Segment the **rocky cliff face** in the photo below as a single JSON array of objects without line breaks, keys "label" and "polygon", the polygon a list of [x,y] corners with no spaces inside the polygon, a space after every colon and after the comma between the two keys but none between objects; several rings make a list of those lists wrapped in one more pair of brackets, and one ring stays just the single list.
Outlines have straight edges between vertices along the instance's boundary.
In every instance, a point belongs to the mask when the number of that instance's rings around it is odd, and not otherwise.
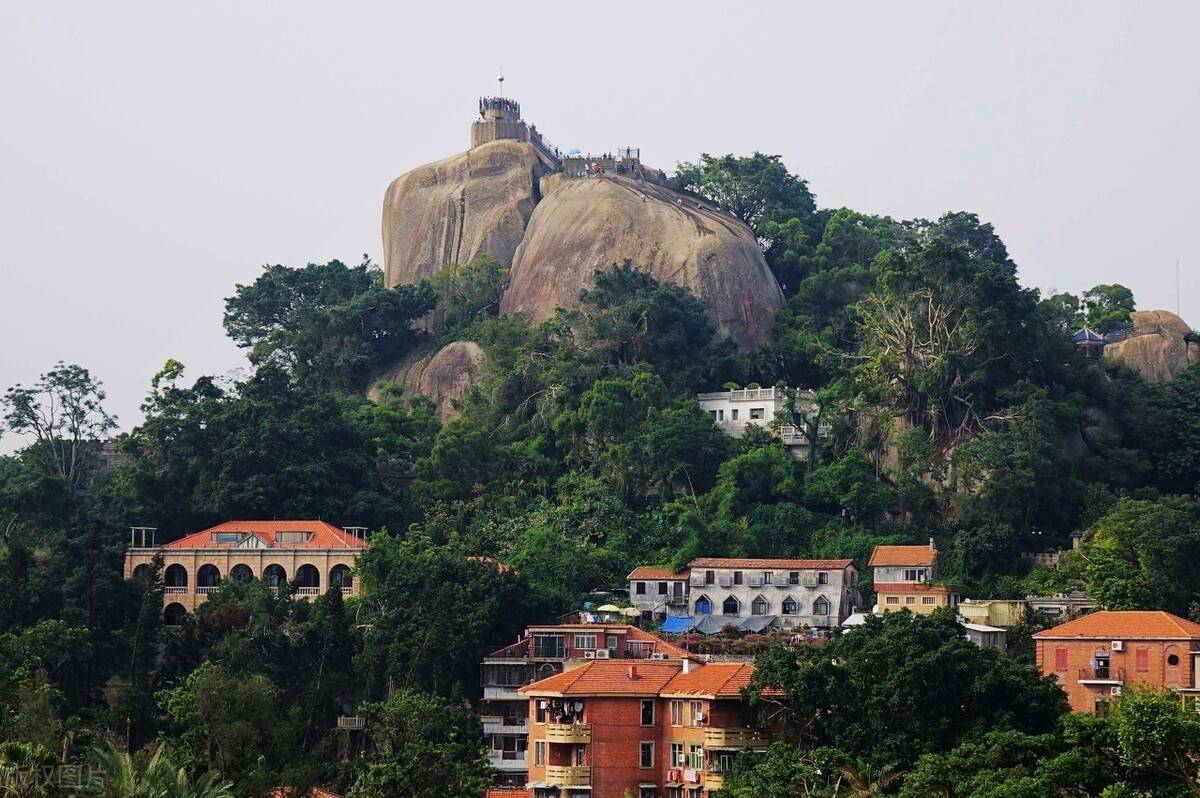
[{"label": "rocky cliff face", "polygon": [[501,312],[523,314],[536,322],[550,317],[557,307],[572,307],[577,301],[579,292],[590,285],[593,271],[628,260],[660,281],[677,283],[706,301],[713,326],[744,349],[752,349],[770,338],[776,313],[783,303],[782,293],[764,259],[755,238],[745,225],[713,206],[659,185],[621,177],[590,178],[569,180],[553,174],[541,182],[545,197],[536,207],[513,260],[509,287],[501,302]]},{"label": "rocky cliff face", "polygon": [[444,422],[460,414],[454,404],[464,396],[483,367],[485,355],[476,343],[468,341],[455,341],[435,351],[422,351],[414,353],[379,376],[368,395],[374,402],[379,400],[385,387],[389,384],[397,385],[402,391],[402,397],[407,400],[419,395],[429,398],[436,405],[439,418]]},{"label": "rocky cliff face", "polygon": [[1149,311],[1136,311],[1130,315],[1134,326],[1132,336],[1120,342],[1109,344],[1104,348],[1104,356],[1123,363],[1136,371],[1145,379],[1151,381],[1162,381],[1171,379],[1188,366],[1200,359],[1200,345],[1188,342],[1186,338],[1192,329],[1179,317],[1173,313],[1162,310]]},{"label": "rocky cliff face", "polygon": [[538,180],[552,169],[550,165],[530,143],[505,140],[488,143],[442,161],[419,167],[396,179],[388,188],[384,200],[382,226],[386,285],[391,286],[416,283],[451,263],[466,264],[481,252],[487,252],[501,262],[510,264],[539,196]]}]

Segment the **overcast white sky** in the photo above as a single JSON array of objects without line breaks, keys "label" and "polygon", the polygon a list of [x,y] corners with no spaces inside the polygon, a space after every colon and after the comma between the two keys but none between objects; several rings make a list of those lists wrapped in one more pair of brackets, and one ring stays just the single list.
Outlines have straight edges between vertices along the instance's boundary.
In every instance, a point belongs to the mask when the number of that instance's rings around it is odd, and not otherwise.
[{"label": "overcast white sky", "polygon": [[560,3],[68,2],[1,0],[0,5],[0,388],[31,380],[59,360],[84,364],[106,383],[112,408],[128,430],[152,375],[169,356],[185,362],[189,377],[229,371],[245,362],[220,329],[223,299],[266,264],[380,257],[379,207],[387,182],[413,166],[464,150],[478,94],[494,92],[496,71],[503,66],[507,91],[555,145],[595,150],[640,145],[645,161],[668,169],[703,152],[779,152],[791,169],[808,179],[821,204],[909,218],[970,209],[994,224],[1018,262],[1025,285],[1075,291],[1115,280],[1133,287],[1140,308],[1175,308],[1175,260],[1182,261],[1182,315],[1200,327],[1200,248],[1197,244],[1200,82],[1195,45],[1200,2],[847,3],[611,2],[575,7]]}]

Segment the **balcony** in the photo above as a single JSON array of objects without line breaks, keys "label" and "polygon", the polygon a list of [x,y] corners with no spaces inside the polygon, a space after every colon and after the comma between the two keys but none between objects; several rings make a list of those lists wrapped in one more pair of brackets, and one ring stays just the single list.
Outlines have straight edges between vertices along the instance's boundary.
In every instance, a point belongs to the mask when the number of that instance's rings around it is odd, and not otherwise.
[{"label": "balcony", "polygon": [[181,586],[177,585],[166,585],[163,590],[165,595],[184,595],[188,593],[188,587],[185,585]]},{"label": "balcony", "polygon": [[766,735],[761,731],[745,728],[707,728],[705,732],[705,748],[743,749],[748,748],[765,748],[769,745]]},{"label": "balcony", "polygon": [[526,771],[528,767],[527,751],[506,751],[488,750],[488,757],[489,763],[495,770],[510,772]]},{"label": "balcony", "polygon": [[707,790],[711,791],[715,791],[724,787],[724,771],[716,770],[706,770],[704,772],[704,785]]},{"label": "balcony", "polygon": [[550,743],[585,744],[591,743],[591,724],[547,724],[545,731],[545,740]]},{"label": "balcony", "polygon": [[480,720],[486,734],[528,734],[527,717],[481,716]]},{"label": "balcony", "polygon": [[1125,678],[1125,670],[1120,668],[1087,666],[1079,669],[1077,681],[1082,684],[1097,684],[1120,685],[1124,684]]},{"label": "balcony", "polygon": [[321,589],[318,587],[297,587],[294,595],[303,596],[315,596],[320,595]]},{"label": "balcony", "polygon": [[361,730],[366,728],[366,719],[362,716],[339,716],[337,719],[337,728],[341,730]]},{"label": "balcony", "polygon": [[196,595],[209,595],[214,593],[218,591],[218,586],[213,585],[211,586],[198,586],[196,589]]},{"label": "balcony", "polygon": [[569,766],[547,765],[545,769],[545,781],[550,785],[563,787],[590,786],[590,767],[584,766]]}]

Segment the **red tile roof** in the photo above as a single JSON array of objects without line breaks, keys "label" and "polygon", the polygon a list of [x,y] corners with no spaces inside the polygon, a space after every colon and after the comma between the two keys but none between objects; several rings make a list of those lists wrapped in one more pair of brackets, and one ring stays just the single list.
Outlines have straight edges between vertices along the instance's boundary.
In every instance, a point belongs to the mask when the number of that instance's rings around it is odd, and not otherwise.
[{"label": "red tile roof", "polygon": [[689,573],[686,569],[681,572],[676,572],[671,569],[667,568],[648,566],[640,566],[631,571],[627,578],[629,580],[680,580],[688,578]]},{"label": "red tile roof", "polygon": [[853,560],[849,559],[760,559],[738,558],[699,558],[689,563],[689,568],[737,568],[752,569],[756,568],[788,570],[815,569],[834,570],[846,568],[853,564]]},{"label": "red tile roof", "polygon": [[1172,640],[1189,639],[1200,639],[1200,625],[1185,619],[1163,611],[1107,611],[1101,610],[1032,635],[1036,639],[1168,639]]},{"label": "red tile roof", "polygon": [[524,695],[572,696],[657,696],[665,685],[681,670],[681,662],[612,660],[602,661],[590,661],[578,668],[570,669],[520,688],[518,692]]},{"label": "red tile roof", "polygon": [[[268,547],[274,549],[361,549],[367,546],[366,542],[326,522],[317,520],[283,520],[261,521],[234,520],[188,535],[164,546],[169,549],[230,549],[238,547],[238,543],[217,543],[212,540],[215,533],[240,533],[257,537]],[[307,532],[312,534],[306,542],[277,542],[278,532]]]},{"label": "red tile roof", "polygon": [[958,587],[940,584],[916,583],[875,583],[873,587],[877,593],[924,593],[945,594],[961,592]]},{"label": "red tile roof", "polygon": [[662,690],[663,696],[690,696],[720,698],[739,698],[742,688],[748,685],[753,674],[754,666],[750,663],[711,663],[691,670],[687,673],[680,672]]},{"label": "red tile roof", "polygon": [[906,545],[902,546],[892,545],[879,545],[874,548],[868,565],[872,567],[881,566],[932,566],[937,562],[938,551],[930,545]]}]

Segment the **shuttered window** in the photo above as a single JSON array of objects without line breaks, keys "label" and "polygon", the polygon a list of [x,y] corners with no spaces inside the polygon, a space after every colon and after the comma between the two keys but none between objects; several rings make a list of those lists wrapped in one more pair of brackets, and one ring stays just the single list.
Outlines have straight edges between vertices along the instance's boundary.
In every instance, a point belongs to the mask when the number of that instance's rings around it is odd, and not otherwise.
[{"label": "shuttered window", "polygon": [[1068,649],[1065,647],[1057,647],[1055,650],[1055,670],[1058,672],[1066,672],[1068,667]]},{"label": "shuttered window", "polygon": [[1135,651],[1136,672],[1148,672],[1149,668],[1149,651],[1145,648],[1140,648]]}]

